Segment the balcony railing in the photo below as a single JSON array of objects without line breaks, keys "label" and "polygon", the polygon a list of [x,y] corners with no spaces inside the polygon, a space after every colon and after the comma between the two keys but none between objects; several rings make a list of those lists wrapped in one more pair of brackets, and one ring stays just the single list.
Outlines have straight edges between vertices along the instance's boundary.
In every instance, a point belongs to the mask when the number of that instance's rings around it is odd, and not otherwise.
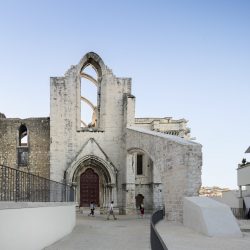
[{"label": "balcony railing", "polygon": [[238,219],[247,219],[246,209],[244,208],[231,208],[231,210],[234,216]]},{"label": "balcony railing", "polygon": [[61,183],[57,182],[29,173],[2,165],[0,165],[0,201],[30,202],[74,202],[74,190],[71,186]]}]

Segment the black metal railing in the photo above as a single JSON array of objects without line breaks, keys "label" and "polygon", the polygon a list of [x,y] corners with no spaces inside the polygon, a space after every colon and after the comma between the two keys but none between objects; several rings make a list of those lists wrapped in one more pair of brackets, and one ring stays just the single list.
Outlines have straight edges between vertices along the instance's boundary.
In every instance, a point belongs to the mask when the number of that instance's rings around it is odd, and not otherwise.
[{"label": "black metal railing", "polygon": [[164,210],[162,209],[153,213],[151,217],[150,226],[150,235],[151,249],[154,250],[168,250],[168,249],[161,237],[157,231],[155,227],[156,223],[157,223],[164,218]]},{"label": "black metal railing", "polygon": [[29,173],[2,165],[0,165],[0,201],[5,201],[28,202],[74,202],[74,190],[71,186],[61,183],[57,182]]},{"label": "black metal railing", "polygon": [[247,219],[247,217],[246,212],[244,208],[231,208],[233,215],[238,219]]}]

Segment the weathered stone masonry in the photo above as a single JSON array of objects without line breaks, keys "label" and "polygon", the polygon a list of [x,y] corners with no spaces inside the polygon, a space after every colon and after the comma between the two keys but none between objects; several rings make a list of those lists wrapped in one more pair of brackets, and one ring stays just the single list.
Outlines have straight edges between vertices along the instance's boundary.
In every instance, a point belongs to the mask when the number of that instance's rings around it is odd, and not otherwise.
[{"label": "weathered stone masonry", "polygon": [[[48,117],[40,118],[18,119],[20,118],[6,118],[2,116],[0,119],[0,163],[3,163],[11,167],[18,168],[25,171],[39,175],[43,177],[49,178],[50,174],[49,165],[50,135],[50,122]],[[26,125],[28,132],[28,143],[27,147],[28,153],[28,164],[24,166],[18,166],[18,149],[23,148],[19,144],[19,129],[21,125]]]},{"label": "weathered stone masonry", "polygon": [[132,148],[139,148],[148,153],[153,160],[154,164],[153,183],[161,183],[164,185],[155,185],[153,192],[154,204],[157,204],[157,200],[160,192],[163,192],[163,196],[165,205],[166,219],[171,220],[182,221],[183,210],[183,196],[198,196],[198,191],[201,185],[201,167],[202,163],[201,152],[201,145],[190,141],[184,140],[175,136],[167,135],[134,127],[127,128],[127,149]]},{"label": "weathered stone masonry", "polygon": [[[201,170],[202,160],[201,145],[190,140],[190,130],[185,119],[175,120],[170,117],[160,118],[135,118],[135,98],[131,92],[132,78],[117,78],[97,54],[90,52],[85,55],[78,64],[73,66],[61,77],[52,77],[50,81],[50,118],[10,119],[0,113],[0,163],[4,162],[11,166],[24,169],[60,182],[65,182],[75,187],[76,200],[80,206],[89,206],[89,201],[94,201],[103,211],[112,200],[121,213],[135,213],[137,207],[143,202],[146,211],[152,211],[165,205],[167,219],[181,221],[183,212],[183,197],[198,195],[198,191],[201,185]],[[18,166],[17,151],[26,151],[28,147],[28,166]],[[94,98],[88,96],[86,86],[91,86],[96,92]],[[28,135],[28,144],[20,143],[20,135]],[[85,117],[87,108],[92,111],[92,117]]]}]

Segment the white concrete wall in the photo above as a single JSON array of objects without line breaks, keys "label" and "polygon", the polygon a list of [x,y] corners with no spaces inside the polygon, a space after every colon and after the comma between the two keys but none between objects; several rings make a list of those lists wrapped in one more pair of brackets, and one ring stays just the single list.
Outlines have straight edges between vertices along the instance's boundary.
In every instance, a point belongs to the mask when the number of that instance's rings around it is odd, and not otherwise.
[{"label": "white concrete wall", "polygon": [[184,207],[183,224],[188,227],[196,231],[204,234],[208,236],[225,237],[242,237],[242,234],[234,216],[233,215],[230,207],[226,205],[207,197],[184,197]]},{"label": "white concrete wall", "polygon": [[211,197],[211,198],[227,205],[231,207],[232,208],[241,208],[242,206],[242,199],[239,199],[239,195],[235,190],[231,190],[222,193],[222,197]]},{"label": "white concrete wall", "polygon": [[[53,243],[71,232],[75,225],[75,204],[56,204],[44,203],[42,207],[35,203],[31,204],[15,203],[3,204],[6,202],[0,202],[0,250],[39,250]],[[12,207],[9,209],[5,207]]]},{"label": "white concrete wall", "polygon": [[237,169],[237,185],[240,186],[250,185],[250,164],[247,164],[247,165]]}]

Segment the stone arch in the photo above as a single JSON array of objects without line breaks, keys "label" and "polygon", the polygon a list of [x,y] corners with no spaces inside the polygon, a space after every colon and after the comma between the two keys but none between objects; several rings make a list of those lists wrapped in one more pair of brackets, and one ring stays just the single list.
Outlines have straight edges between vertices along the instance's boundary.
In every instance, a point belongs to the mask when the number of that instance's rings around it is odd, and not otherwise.
[{"label": "stone arch", "polygon": [[162,179],[157,177],[161,176],[161,170],[158,165],[157,162],[157,158],[156,160],[155,155],[150,154],[148,150],[144,148],[134,147],[130,147],[132,148],[127,149],[128,154],[130,154],[134,152],[140,152],[145,154],[152,160],[153,164],[154,178],[153,176],[154,180],[154,181],[158,182],[162,182]]},{"label": "stone arch", "polygon": [[27,148],[28,144],[28,129],[26,125],[25,124],[21,124],[18,129],[18,146],[26,146]]},{"label": "stone arch", "polygon": [[[134,173],[135,193],[134,192],[135,198],[136,207],[138,202],[137,198],[141,195],[143,198],[143,202],[146,210],[151,211],[160,206],[162,206],[163,202],[163,194],[161,193],[162,187],[162,183],[161,179],[160,170],[157,168],[155,163],[156,161],[144,148],[132,147],[127,150],[127,169]],[[143,171],[138,173],[138,155],[142,154],[143,156]]]},{"label": "stone arch", "polygon": [[[101,94],[100,96],[101,90],[101,85],[103,73],[105,70],[105,66],[101,58],[97,54],[93,52],[89,52],[83,57],[78,65],[77,70],[77,74],[79,78],[80,86],[80,113],[81,118],[80,127],[85,128],[100,128],[100,124]],[[86,72],[87,69],[91,69],[95,72],[93,77],[88,71]]]},{"label": "stone arch", "polygon": [[80,61],[78,65],[78,75],[80,74],[82,70],[90,64],[92,64],[96,70],[97,71],[98,79],[98,80],[102,80],[101,79],[106,69],[106,67],[103,61],[99,55],[93,52],[88,52],[90,53],[85,54],[83,58]]},{"label": "stone arch", "polygon": [[[128,152],[128,156],[131,155],[137,156],[139,155],[143,155],[143,158],[145,158],[153,163],[155,161],[153,161],[151,156],[144,150],[139,148],[132,148],[127,151]],[[134,171],[135,169],[135,174],[137,174],[137,166],[135,166]],[[134,161],[137,165],[137,159],[134,159]],[[146,163],[149,164],[149,163],[150,162]]]},{"label": "stone arch", "polygon": [[135,198],[136,200],[136,206],[138,209],[141,205],[142,203],[143,205],[144,196],[141,194],[137,194]]},{"label": "stone arch", "polygon": [[117,177],[117,171],[111,163],[93,155],[88,155],[83,157],[79,160],[75,162],[68,168],[66,172],[66,176],[67,182],[75,186],[76,194],[76,199],[79,203],[80,199],[80,177],[87,169],[91,169],[99,176],[100,182],[99,190],[100,190],[99,201],[100,207],[105,207],[109,205],[110,200],[114,200],[116,205],[117,199],[116,187]]},{"label": "stone arch", "polygon": [[90,164],[95,166],[101,169],[105,175],[109,185],[115,185],[116,183],[116,179],[117,171],[115,167],[109,162],[101,158],[94,155],[86,155],[78,160],[73,162],[70,166],[66,171],[66,176],[68,184],[69,183],[74,183],[76,173],[79,168],[81,164]]},{"label": "stone arch", "polygon": [[29,130],[26,124],[24,123],[22,123],[17,129],[17,162],[18,166],[28,166],[29,154]]},{"label": "stone arch", "polygon": [[128,153],[139,152],[143,153],[147,155],[154,161],[154,159],[152,155],[148,152],[147,151],[147,150],[137,147],[133,147],[128,149],[127,150]]}]

